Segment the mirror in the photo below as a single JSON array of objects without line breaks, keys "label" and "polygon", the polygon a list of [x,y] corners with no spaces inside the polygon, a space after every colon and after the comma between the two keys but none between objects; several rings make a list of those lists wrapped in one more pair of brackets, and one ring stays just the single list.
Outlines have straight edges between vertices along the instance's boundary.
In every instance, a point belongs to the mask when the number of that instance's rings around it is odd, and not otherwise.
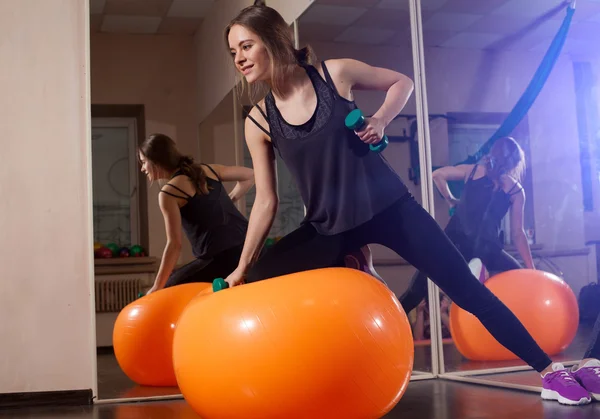
[{"label": "mirror", "polygon": [[[95,251],[95,275],[98,399],[113,399],[167,396],[180,393],[177,388],[138,386],[124,373],[116,359],[113,348],[113,329],[119,312],[153,285],[166,241],[164,222],[158,203],[158,183],[150,184],[140,170],[137,148],[148,134],[158,132],[166,134],[175,139],[181,152],[199,158],[197,110],[195,34],[211,2],[201,2],[182,8],[180,2],[106,2],[102,0],[90,0],[90,38],[91,58],[93,205]],[[184,240],[178,266],[193,258],[188,240]],[[216,110],[226,109],[232,121],[230,96],[229,103]]]},{"label": "mirror", "polygon": [[[376,1],[366,0],[348,1],[316,0],[300,18],[298,24],[300,46],[311,45],[319,61],[335,58],[353,58],[372,65],[396,70],[414,79],[411,44],[411,38],[408,0],[396,1]],[[390,142],[382,154],[402,179],[417,201],[421,203],[421,187],[418,181],[419,173],[414,171],[418,162],[418,132],[416,120],[415,96],[414,93],[401,113],[385,130]],[[390,249],[374,243],[370,245],[375,269],[395,294],[400,298],[408,288],[415,271],[411,265]],[[414,376],[432,372],[432,354],[428,306],[422,305],[408,314],[415,336],[415,351]],[[355,91],[355,103],[367,115],[371,115],[377,111],[384,101],[385,93],[372,91]]]},{"label": "mirror", "polygon": [[[424,51],[434,179],[443,190],[447,181],[458,202],[451,214],[449,203],[435,190],[435,215],[439,225],[447,230],[476,275],[490,289],[507,296],[505,301],[521,318],[532,317],[536,306],[544,313],[546,328],[539,326],[534,333],[541,333],[539,340],[562,341],[562,347],[550,354],[553,360],[569,365],[581,359],[590,342],[592,321],[577,316],[589,308],[576,304],[588,284],[597,282],[598,202],[599,187],[597,147],[599,136],[597,48],[593,44],[600,30],[600,3],[579,0],[571,21],[566,1],[523,2],[512,0],[469,1],[463,0],[422,0]],[[519,359],[497,359],[508,356],[495,354],[491,346],[471,352],[464,346],[482,338],[482,332],[469,332],[468,321],[454,312],[451,301],[443,300],[441,307],[448,335],[443,344],[444,371],[464,376],[483,376],[497,382],[541,386],[539,375]],[[532,262],[536,269],[553,275],[551,280],[534,281],[533,273],[521,271],[501,272],[529,266]],[[522,158],[513,152],[503,154],[498,151],[515,149],[506,136],[512,137],[522,151]],[[553,279],[566,285],[553,295]],[[494,174],[494,167],[508,167],[500,177]],[[518,370],[528,370],[517,374],[496,374]],[[560,43],[567,35],[562,49]]]},{"label": "mirror", "polygon": [[[236,10],[228,9],[230,2],[200,1],[190,2],[169,0],[124,2],[90,0],[90,22],[93,166],[96,318],[97,332],[98,399],[177,397],[180,392],[175,385],[138,385],[125,372],[115,356],[113,334],[117,317],[123,308],[139,299],[154,283],[167,241],[163,216],[158,204],[159,182],[150,183],[140,169],[137,148],[150,133],[163,133],[174,139],[179,151],[194,158],[196,162],[230,165],[244,165],[243,145],[241,141],[242,111],[232,90],[225,94],[235,82],[223,68],[227,52],[220,42],[213,45],[224,49],[208,59],[214,50],[205,33],[221,38],[221,32]],[[195,259],[190,243],[185,238],[175,268],[179,268]],[[290,215],[290,205],[279,219],[282,226],[273,233],[281,236],[292,223],[299,223],[298,215]],[[278,7],[288,17],[297,15],[302,7],[296,1],[292,7],[282,2]],[[242,199],[236,204],[243,214],[252,201],[246,202]],[[230,192],[234,185],[225,184],[226,191]],[[297,201],[291,208],[297,211]]]}]

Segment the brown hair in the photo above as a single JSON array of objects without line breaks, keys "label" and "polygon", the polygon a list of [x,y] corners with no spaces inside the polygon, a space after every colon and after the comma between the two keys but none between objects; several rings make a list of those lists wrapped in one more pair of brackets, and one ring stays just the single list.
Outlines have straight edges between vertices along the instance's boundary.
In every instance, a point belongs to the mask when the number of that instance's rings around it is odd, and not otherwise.
[{"label": "brown hair", "polygon": [[524,175],[526,166],[524,153],[522,149],[513,137],[502,137],[495,141],[489,152],[484,159],[487,174],[493,181],[498,181],[502,175],[507,175],[512,177],[521,182]]},{"label": "brown hair", "polygon": [[157,167],[169,172],[180,171],[191,179],[198,193],[207,194],[208,192],[206,177],[205,173],[199,165],[194,163],[193,157],[183,155],[179,152],[174,141],[168,135],[157,133],[149,136],[139,147],[139,152],[150,162]]},{"label": "brown hair", "polygon": [[[240,25],[255,33],[264,44],[271,62],[271,77],[270,84],[273,91],[276,95],[283,96],[285,80],[293,70],[295,65],[308,65],[314,61],[314,55],[311,48],[307,46],[298,50],[294,46],[294,37],[291,29],[282,16],[274,9],[260,3],[244,8],[229,24],[224,31],[226,47],[229,51],[228,37],[233,25]],[[258,85],[248,89],[250,100],[254,105],[264,94],[264,86]],[[241,85],[242,91],[247,83],[245,79]]]}]

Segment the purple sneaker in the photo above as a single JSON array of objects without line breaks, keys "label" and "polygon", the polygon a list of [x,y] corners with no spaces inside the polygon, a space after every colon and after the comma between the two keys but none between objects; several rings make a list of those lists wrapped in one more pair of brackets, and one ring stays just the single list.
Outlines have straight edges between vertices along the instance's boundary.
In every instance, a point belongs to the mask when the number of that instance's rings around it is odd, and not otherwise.
[{"label": "purple sneaker", "polygon": [[590,403],[591,399],[589,394],[562,364],[555,362],[552,366],[553,372],[547,373],[543,378],[543,389],[541,393],[542,400],[557,400],[560,404],[573,405],[581,405]]},{"label": "purple sneaker", "polygon": [[577,380],[590,394],[593,399],[600,402],[600,360],[593,359],[588,361],[580,368],[570,372]]}]

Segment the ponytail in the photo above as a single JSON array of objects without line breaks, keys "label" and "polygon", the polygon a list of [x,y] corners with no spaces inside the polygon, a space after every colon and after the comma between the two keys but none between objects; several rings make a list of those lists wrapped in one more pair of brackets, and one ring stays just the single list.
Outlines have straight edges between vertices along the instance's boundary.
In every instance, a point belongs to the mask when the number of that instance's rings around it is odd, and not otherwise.
[{"label": "ponytail", "polygon": [[185,175],[189,177],[194,185],[197,192],[204,195],[208,194],[208,190],[206,176],[204,172],[200,166],[195,163],[193,158],[189,156],[181,156],[178,165],[178,169]]},{"label": "ponytail", "polygon": [[294,53],[296,61],[299,65],[311,65],[314,60],[314,54],[312,49],[310,46],[306,46],[298,50],[294,50]]}]

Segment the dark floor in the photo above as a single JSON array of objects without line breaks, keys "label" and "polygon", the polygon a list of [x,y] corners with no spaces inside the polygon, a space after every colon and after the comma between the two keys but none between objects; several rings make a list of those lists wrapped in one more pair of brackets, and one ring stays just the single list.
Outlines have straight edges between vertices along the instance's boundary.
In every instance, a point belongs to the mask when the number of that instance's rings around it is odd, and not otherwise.
[{"label": "dark floor", "polygon": [[136,384],[126,376],[119,366],[111,349],[101,348],[97,354],[98,388],[98,396],[99,400],[164,396],[172,395],[181,393],[177,387],[143,387]]},{"label": "dark floor", "polygon": [[[411,419],[509,419],[513,418],[524,419],[585,419],[600,418],[600,402],[580,407],[565,407],[553,402],[542,401],[538,394],[493,388],[484,386],[451,382],[440,380],[410,382],[406,393],[394,409],[384,418]],[[112,405],[97,405],[92,407],[70,408],[53,408],[0,411],[0,419],[8,418],[19,419],[149,419],[200,419],[183,400],[169,402],[154,402]]]},{"label": "dark floor", "polygon": [[[120,368],[111,349],[105,348],[98,350],[98,398],[102,400],[162,396],[179,394],[179,388],[167,388],[145,387],[138,386],[126,377]],[[497,362],[472,362],[464,359],[449,339],[444,344],[444,355],[446,372],[467,371],[518,366],[526,366],[521,360]],[[571,345],[562,354],[552,357],[555,361],[561,362],[581,359],[589,342],[592,325],[581,324],[576,336]],[[429,343],[423,342],[415,345],[414,375],[418,375],[424,372],[431,372],[431,347]],[[494,381],[509,382],[519,376],[500,374],[492,376]],[[533,372],[531,381],[533,385],[540,386],[539,377]]]}]

